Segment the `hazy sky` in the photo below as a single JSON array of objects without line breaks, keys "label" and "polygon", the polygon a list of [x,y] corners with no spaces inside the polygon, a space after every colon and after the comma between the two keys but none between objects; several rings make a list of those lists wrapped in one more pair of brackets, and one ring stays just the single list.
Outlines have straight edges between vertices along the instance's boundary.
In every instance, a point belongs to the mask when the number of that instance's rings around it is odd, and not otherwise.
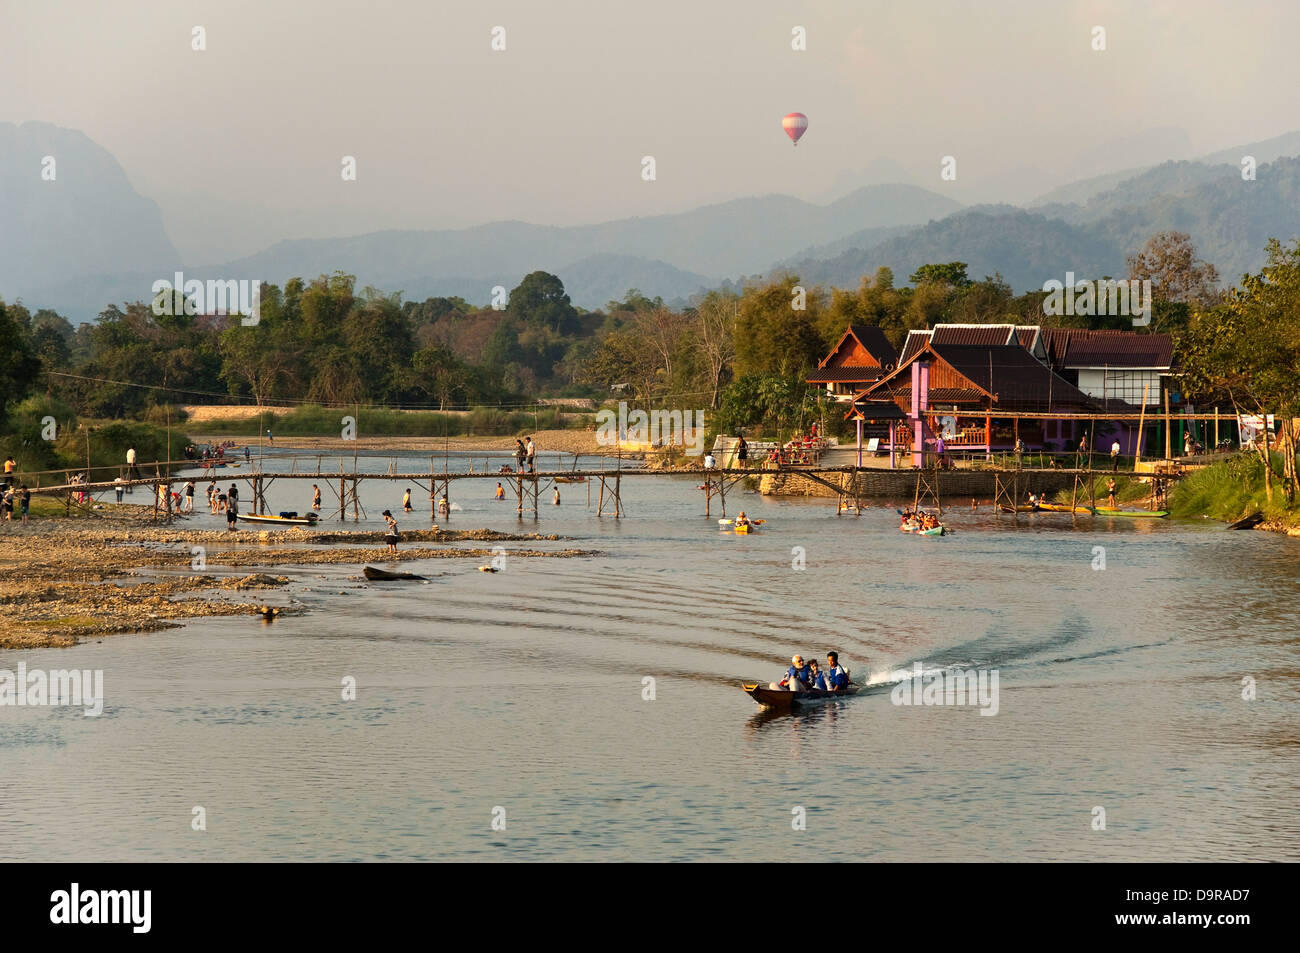
[{"label": "hazy sky", "polygon": [[[864,179],[852,173],[885,156],[901,163],[911,180],[964,201],[1022,201],[1078,177],[1265,139],[1298,127],[1300,3],[1247,0],[896,2],[725,0],[513,0],[368,0],[0,0],[0,121],[42,120],[83,131],[116,156],[139,191],[161,203],[170,237],[192,265],[253,252],[281,238],[337,236],[387,228],[446,228],[504,219],[570,224],[675,211],[739,196],[783,192],[819,201]],[[810,126],[798,149],[781,133],[780,118],[795,109],[808,114]],[[940,181],[940,159],[957,158],[957,182]],[[340,179],[342,156],[357,157],[357,182]],[[795,25],[807,28],[807,52],[790,49]],[[641,180],[641,158],[655,156],[657,181]],[[1093,52],[1091,30],[1105,26],[1107,51]],[[207,51],[191,50],[191,30],[205,27]],[[506,28],[506,51],[491,49],[494,26]]]}]

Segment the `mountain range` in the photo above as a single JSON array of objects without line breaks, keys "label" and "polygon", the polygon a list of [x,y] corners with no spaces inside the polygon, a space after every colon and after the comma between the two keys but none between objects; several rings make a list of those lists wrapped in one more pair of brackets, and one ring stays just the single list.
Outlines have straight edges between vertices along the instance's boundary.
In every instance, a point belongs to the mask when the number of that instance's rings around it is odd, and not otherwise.
[{"label": "mountain range", "polygon": [[[0,123],[0,297],[58,310],[73,320],[89,320],[109,303],[149,299],[152,282],[183,269],[187,278],[251,278],[275,282],[343,270],[385,291],[402,291],[406,299],[455,295],[485,305],[496,285],[510,289],[528,272],[540,269],[559,274],[575,304],[594,310],[634,288],[677,304],[725,280],[780,271],[794,272],[808,285],[852,287],[882,264],[893,269],[899,282],[924,263],[964,260],[972,277],[1001,274],[1017,292],[1039,287],[1050,277],[1127,274],[1126,258],[1157,230],[1176,229],[1190,233],[1199,252],[1228,281],[1262,266],[1266,239],[1300,237],[1300,158],[1300,132],[1187,160],[1092,177],[1059,187],[1022,207],[1007,205],[962,206],[950,197],[910,183],[861,186],[820,205],[780,194],[738,199],[684,212],[562,227],[503,221],[463,229],[384,231],[344,238],[287,240],[215,267],[182,262],[166,233],[158,206],[135,191],[116,159],[80,132],[31,121],[18,126]],[[1241,159],[1248,154],[1258,162],[1254,180],[1243,179]],[[41,177],[47,155],[58,159],[54,180]]]}]

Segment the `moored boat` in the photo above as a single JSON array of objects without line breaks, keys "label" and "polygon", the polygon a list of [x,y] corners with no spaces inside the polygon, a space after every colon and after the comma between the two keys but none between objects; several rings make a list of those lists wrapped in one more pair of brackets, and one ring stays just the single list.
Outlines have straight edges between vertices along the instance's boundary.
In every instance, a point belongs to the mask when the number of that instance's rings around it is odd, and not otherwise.
[{"label": "moored boat", "polygon": [[1097,507],[1095,515],[1109,517],[1152,518],[1163,518],[1169,515],[1167,510],[1144,511],[1142,510],[1124,510],[1116,508],[1102,507]]},{"label": "moored boat", "polygon": [[917,535],[932,536],[941,536],[946,534],[946,528],[942,523],[940,525],[924,529],[920,529],[916,530]]},{"label": "moored boat", "polygon": [[279,526],[313,526],[318,522],[319,516],[313,513],[300,517],[295,515],[247,514],[242,514],[238,517],[240,521],[258,525]]},{"label": "moored boat", "polygon": [[426,577],[407,572],[394,572],[367,565],[363,567],[363,575],[368,580],[381,581],[424,580]]},{"label": "moored boat", "polygon": [[791,692],[786,690],[769,688],[757,683],[744,682],[741,687],[762,708],[778,710],[787,710],[791,708],[827,702],[857,694],[861,689],[860,685],[850,684],[846,689],[836,692],[817,690]]},{"label": "moored boat", "polygon": [[1264,515],[1257,512],[1234,522],[1228,524],[1226,528],[1230,530],[1239,530],[1252,529],[1264,521]]}]

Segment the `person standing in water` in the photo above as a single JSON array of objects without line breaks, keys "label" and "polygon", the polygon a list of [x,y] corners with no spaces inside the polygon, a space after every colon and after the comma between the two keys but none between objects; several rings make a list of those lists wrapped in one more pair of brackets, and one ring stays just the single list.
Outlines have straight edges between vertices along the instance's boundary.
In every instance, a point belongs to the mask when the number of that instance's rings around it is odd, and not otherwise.
[{"label": "person standing in water", "polygon": [[560,495],[558,487],[553,487],[553,499],[552,503],[557,506],[560,505]]},{"label": "person standing in water", "polygon": [[413,508],[411,504],[411,493],[409,487],[405,491],[403,501],[403,508],[404,512],[412,512]]},{"label": "person standing in water", "polygon": [[312,509],[318,512],[321,508],[321,492],[319,488],[316,484],[313,484],[313,494]]},{"label": "person standing in water", "polygon": [[382,514],[385,520],[387,527],[387,533],[385,537],[385,541],[391,554],[396,554],[399,540],[398,528],[397,523],[390,511],[386,510]]},{"label": "person standing in water", "polygon": [[505,497],[505,492],[502,485],[499,481],[496,486],[495,495],[495,500],[503,500]]}]

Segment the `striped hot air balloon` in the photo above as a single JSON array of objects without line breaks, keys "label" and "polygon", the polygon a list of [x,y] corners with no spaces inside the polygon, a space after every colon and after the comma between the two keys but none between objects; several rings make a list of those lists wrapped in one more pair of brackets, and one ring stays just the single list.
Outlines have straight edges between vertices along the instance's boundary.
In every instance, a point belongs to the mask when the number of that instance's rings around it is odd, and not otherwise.
[{"label": "striped hot air balloon", "polygon": [[792,112],[784,117],[782,123],[784,131],[791,139],[794,145],[797,146],[798,141],[807,129],[808,123],[808,119],[804,114],[797,112]]}]

